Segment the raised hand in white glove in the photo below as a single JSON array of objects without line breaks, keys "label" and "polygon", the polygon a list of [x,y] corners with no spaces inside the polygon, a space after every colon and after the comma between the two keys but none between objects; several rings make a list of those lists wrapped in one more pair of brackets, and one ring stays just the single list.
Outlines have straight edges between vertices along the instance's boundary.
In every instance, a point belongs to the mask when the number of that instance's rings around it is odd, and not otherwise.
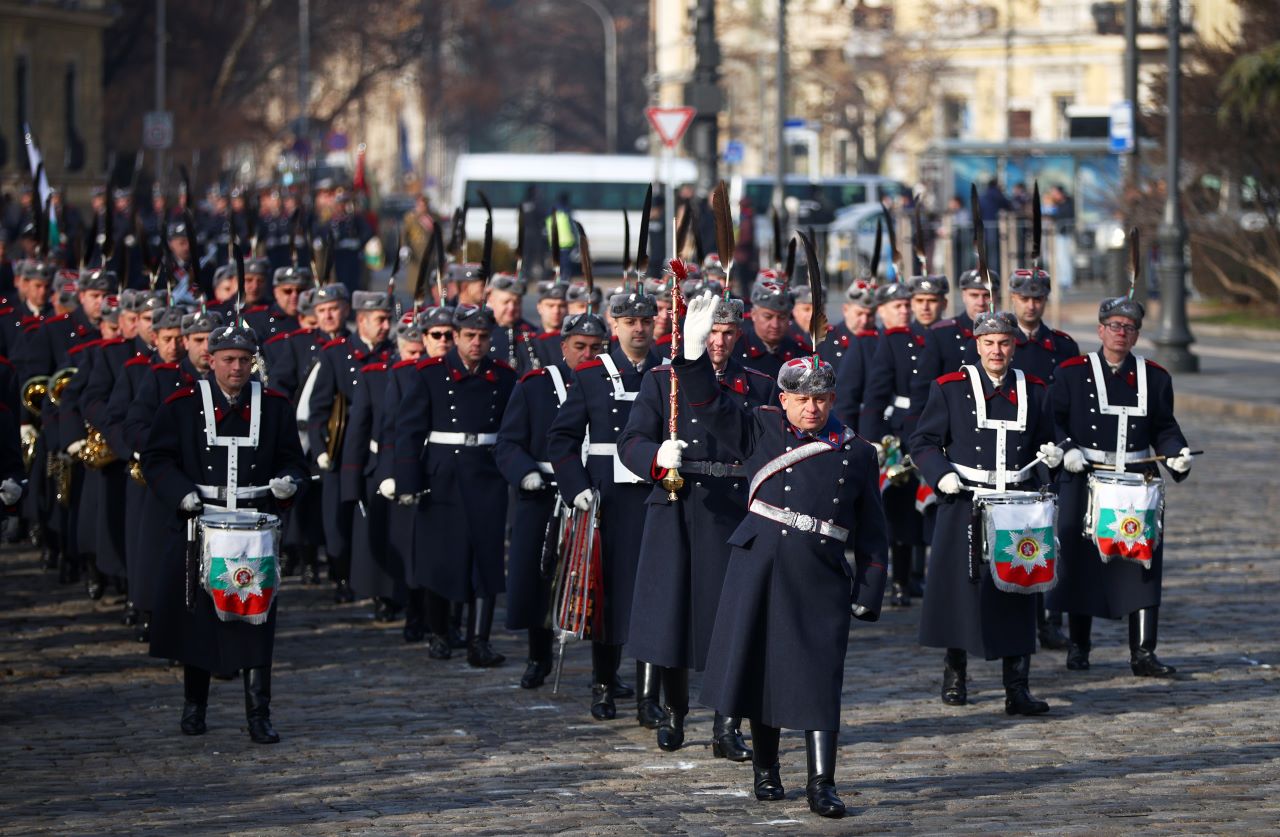
[{"label": "raised hand in white glove", "polygon": [[38,430],[33,424],[22,424],[20,430],[20,434],[23,444],[31,444],[34,439],[38,436]]},{"label": "raised hand in white glove", "polygon": [[86,444],[86,439],[78,439],[69,444],[66,449],[66,453],[72,457],[76,457]]},{"label": "raised hand in white glove", "polygon": [[192,491],[181,500],[180,507],[182,511],[192,514],[197,514],[201,512],[203,508],[203,503],[197,492]]},{"label": "raised hand in white glove", "polygon": [[520,484],[520,490],[528,492],[539,491],[545,487],[545,482],[540,472],[535,471],[531,471],[522,478]]},{"label": "raised hand in white glove", "polygon": [[332,463],[331,459],[327,452],[321,452],[317,457],[316,462],[319,469],[323,471],[328,471],[331,469]]},{"label": "raised hand in white glove", "polygon": [[683,357],[690,361],[697,360],[705,351],[705,343],[712,329],[715,312],[719,300],[714,296],[708,295],[693,299],[688,303],[686,316],[683,328]]},{"label": "raised hand in white glove", "polygon": [[1052,469],[1057,467],[1062,463],[1064,455],[1064,451],[1054,443],[1049,442],[1039,446],[1039,451],[1046,466]]},{"label": "raised hand in white glove", "polygon": [[388,500],[395,500],[395,480],[392,478],[386,478],[380,482],[378,489],[378,493],[384,498]]},{"label": "raised hand in white glove", "polygon": [[963,487],[960,477],[954,472],[949,472],[940,478],[937,487],[938,491],[944,494],[953,495],[960,493]]},{"label": "raised hand in white glove", "polygon": [[585,489],[573,498],[573,506],[580,511],[588,511],[592,498],[592,491],[589,489]]},{"label": "raised hand in white glove", "polygon": [[682,450],[688,446],[686,441],[669,439],[662,442],[655,458],[657,466],[666,470],[677,469],[682,466]]},{"label": "raised hand in white glove", "polygon": [[397,498],[398,503],[403,506],[413,506],[417,498],[412,494],[400,494]]},{"label": "raised hand in white glove", "polygon": [[285,500],[293,496],[298,491],[298,486],[292,479],[281,477],[270,479],[269,484],[271,492],[276,499]]},{"label": "raised hand in white glove", "polygon": [[1085,471],[1087,467],[1087,462],[1083,453],[1079,448],[1073,448],[1066,451],[1063,457],[1063,466],[1068,472],[1075,473],[1081,473]]},{"label": "raised hand in white glove", "polygon": [[0,484],[0,504],[7,506],[12,506],[21,498],[22,492],[22,488],[20,484],[11,479],[4,479]]},{"label": "raised hand in white glove", "polygon": [[1191,452],[1189,447],[1184,447],[1177,456],[1170,458],[1166,460],[1166,465],[1170,470],[1183,475],[1191,470],[1192,460]]}]

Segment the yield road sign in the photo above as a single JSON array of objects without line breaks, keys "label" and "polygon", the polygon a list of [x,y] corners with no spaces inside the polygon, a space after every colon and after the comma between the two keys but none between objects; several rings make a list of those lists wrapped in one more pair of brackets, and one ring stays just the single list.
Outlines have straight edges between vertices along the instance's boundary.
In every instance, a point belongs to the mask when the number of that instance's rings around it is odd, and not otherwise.
[{"label": "yield road sign", "polygon": [[646,108],[646,116],[666,147],[673,148],[677,145],[690,124],[696,113],[695,107],[654,107]]}]

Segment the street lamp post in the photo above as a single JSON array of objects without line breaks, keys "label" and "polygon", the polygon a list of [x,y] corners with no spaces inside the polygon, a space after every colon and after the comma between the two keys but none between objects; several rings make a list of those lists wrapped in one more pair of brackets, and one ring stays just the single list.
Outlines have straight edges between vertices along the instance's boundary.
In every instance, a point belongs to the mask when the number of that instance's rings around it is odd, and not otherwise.
[{"label": "street lamp post", "polygon": [[1186,232],[1179,199],[1181,139],[1180,132],[1180,0],[1168,0],[1168,76],[1166,140],[1167,166],[1166,198],[1163,219],[1159,229],[1161,296],[1160,334],[1154,338],[1160,363],[1173,372],[1198,372],[1198,358],[1188,349],[1194,339],[1189,329],[1187,320],[1184,251]]},{"label": "street lamp post", "polygon": [[776,81],[775,141],[776,147],[774,197],[781,222],[780,226],[784,234],[787,227],[785,180],[787,166],[786,158],[787,80],[788,65],[786,15],[787,9],[787,0],[778,0],[776,27],[777,52]]},{"label": "street lamp post", "polygon": [[613,16],[600,0],[576,0],[589,8],[600,18],[604,33],[605,59],[605,69],[606,151],[612,154],[617,152],[618,117],[617,112],[618,86],[618,69],[616,24]]}]

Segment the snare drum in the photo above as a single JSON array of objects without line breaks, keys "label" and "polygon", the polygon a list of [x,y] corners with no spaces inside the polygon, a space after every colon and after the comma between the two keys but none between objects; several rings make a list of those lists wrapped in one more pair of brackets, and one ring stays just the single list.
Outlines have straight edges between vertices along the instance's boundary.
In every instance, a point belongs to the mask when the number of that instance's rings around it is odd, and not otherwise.
[{"label": "snare drum", "polygon": [[1088,503],[1083,531],[1093,539],[1103,563],[1118,558],[1136,561],[1148,570],[1162,534],[1165,487],[1163,478],[1136,473],[1118,473],[1095,471],[1087,477]]},{"label": "snare drum", "polygon": [[197,520],[197,535],[201,548],[200,577],[202,586],[212,598],[215,612],[221,621],[241,621],[256,625],[266,623],[281,580],[278,558],[281,527],[276,515],[246,511],[207,512]]},{"label": "snare drum", "polygon": [[984,493],[973,500],[981,512],[983,536],[983,553],[990,566],[992,580],[996,587],[1005,592],[1030,594],[1048,591],[1057,583],[1056,564],[1058,549],[1056,534],[1057,495],[1025,491]]}]

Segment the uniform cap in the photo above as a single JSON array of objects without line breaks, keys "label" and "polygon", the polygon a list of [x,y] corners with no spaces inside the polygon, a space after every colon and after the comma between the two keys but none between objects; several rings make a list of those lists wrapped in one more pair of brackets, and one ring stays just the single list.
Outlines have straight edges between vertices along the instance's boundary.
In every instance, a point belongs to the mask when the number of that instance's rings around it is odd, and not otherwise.
[{"label": "uniform cap", "polygon": [[104,298],[100,313],[101,319],[111,322],[118,322],[120,311],[120,298],[115,295],[109,295]]},{"label": "uniform cap", "polygon": [[162,329],[182,329],[185,313],[184,309],[179,307],[172,307],[164,309],[153,315],[152,322],[152,327],[157,330]]},{"label": "uniform cap", "polygon": [[491,330],[495,327],[496,323],[493,311],[486,306],[460,305],[453,310],[453,327],[457,329],[472,329]]},{"label": "uniform cap", "polygon": [[47,282],[51,281],[53,269],[52,266],[44,262],[32,259],[24,259],[19,262],[18,272],[19,278],[31,280],[41,280]]},{"label": "uniform cap", "polygon": [[562,324],[561,337],[562,341],[572,336],[605,337],[607,332],[605,324],[601,318],[593,314],[583,313],[568,315]]},{"label": "uniform cap", "polygon": [[1010,281],[1010,291],[1025,297],[1044,298],[1049,295],[1051,285],[1049,273],[1043,269],[1035,270],[1019,268],[1014,271]]},{"label": "uniform cap", "polygon": [[420,343],[423,339],[423,330],[413,312],[406,312],[394,326],[393,331],[395,338],[399,341]]},{"label": "uniform cap", "polygon": [[652,318],[657,316],[657,303],[655,298],[641,291],[618,292],[609,298],[609,314],[614,318]]},{"label": "uniform cap", "polygon": [[313,277],[310,269],[304,266],[296,266],[290,265],[276,269],[273,278],[273,285],[296,285],[300,287],[309,287],[312,283]]},{"label": "uniform cap", "polygon": [[818,395],[833,392],[835,388],[835,372],[831,365],[815,356],[804,356],[790,360],[783,364],[778,375],[777,382],[780,389],[785,392],[804,395]]},{"label": "uniform cap", "polygon": [[857,279],[852,282],[845,291],[845,297],[848,302],[864,308],[873,308],[876,304],[877,289],[873,283],[863,279]]},{"label": "uniform cap", "polygon": [[439,326],[452,327],[454,319],[454,309],[450,306],[441,305],[429,307],[418,312],[416,316],[416,322],[421,332],[425,334],[430,328]]},{"label": "uniform cap", "polygon": [[139,295],[135,301],[135,311],[140,313],[145,312],[153,312],[161,310],[168,306],[168,295],[166,291],[162,290],[154,291],[138,291]]},{"label": "uniform cap", "polygon": [[757,279],[751,290],[751,301],[754,306],[782,313],[789,313],[793,310],[795,298],[791,290],[785,284],[773,279]]},{"label": "uniform cap", "polygon": [[979,314],[975,317],[972,332],[975,338],[980,336],[992,334],[1014,334],[1017,329],[1017,323],[1014,315],[1008,312],[985,312]]},{"label": "uniform cap", "polygon": [[922,295],[933,295],[944,296],[948,294],[950,288],[948,278],[940,273],[929,275],[912,277],[908,284],[911,296]]},{"label": "uniform cap", "polygon": [[314,315],[315,311],[317,289],[312,288],[302,291],[299,295],[298,305],[299,313],[303,315],[310,316]]},{"label": "uniform cap", "polygon": [[313,295],[313,305],[318,306],[319,304],[336,301],[346,302],[350,302],[350,295],[346,285],[339,283],[331,283],[315,288]]},{"label": "uniform cap", "polygon": [[721,294],[717,299],[717,304],[713,316],[713,323],[738,325],[742,322],[744,313],[744,305],[742,300],[734,298],[726,298]]},{"label": "uniform cap", "polygon": [[271,276],[272,272],[269,260],[262,258],[253,258],[246,260],[245,271],[246,275],[251,274],[263,276]]},{"label": "uniform cap", "polygon": [[549,280],[538,283],[537,289],[539,301],[550,299],[561,300],[565,300],[567,295],[568,287],[566,283]]},{"label": "uniform cap", "polygon": [[364,311],[377,311],[390,312],[393,306],[391,297],[388,293],[381,291],[355,291],[352,297],[352,309],[357,312]]},{"label": "uniform cap", "polygon": [[210,333],[224,324],[224,318],[220,312],[206,310],[187,314],[182,317],[181,328],[183,336],[200,333]]},{"label": "uniform cap", "polygon": [[486,278],[479,263],[455,263],[449,265],[446,275],[446,281],[451,282],[484,281]]},{"label": "uniform cap", "polygon": [[518,276],[514,274],[502,272],[494,274],[489,280],[489,289],[513,293],[520,296],[524,295],[526,291],[526,284],[524,280]]},{"label": "uniform cap", "polygon": [[1141,328],[1143,319],[1145,315],[1145,308],[1140,302],[1126,297],[1107,298],[1100,304],[1099,313],[1099,322],[1103,323],[1109,318],[1119,316],[1132,319],[1137,327]]},{"label": "uniform cap", "polygon": [[214,328],[210,333],[208,348],[210,353],[226,350],[241,350],[256,354],[258,347],[257,337],[254,332],[247,327],[229,324]]},{"label": "uniform cap", "polygon": [[187,226],[184,220],[170,222],[167,227],[167,235],[168,239],[183,238],[187,235]]},{"label": "uniform cap", "polygon": [[895,301],[906,300],[910,300],[912,296],[912,292],[909,286],[904,283],[898,282],[894,282],[883,285],[876,289],[875,296],[875,302],[877,306]]},{"label": "uniform cap", "polygon": [[598,307],[603,302],[603,292],[601,288],[596,286],[591,289],[590,294],[588,294],[588,289],[585,283],[573,283],[568,288],[566,292],[566,301],[570,303],[587,303],[594,307]]},{"label": "uniform cap", "polygon": [[701,266],[701,273],[708,278],[712,278],[725,279],[727,275],[719,254],[715,253],[711,253],[706,256]]},{"label": "uniform cap", "polygon": [[81,271],[78,278],[78,290],[97,290],[110,293],[116,289],[116,274],[112,271],[101,268],[89,268]]},{"label": "uniform cap", "polygon": [[987,269],[987,275],[990,281],[980,275],[979,271],[975,269],[968,269],[961,274],[958,281],[958,285],[961,290],[985,290],[995,294],[999,281],[999,275],[995,270]]}]

